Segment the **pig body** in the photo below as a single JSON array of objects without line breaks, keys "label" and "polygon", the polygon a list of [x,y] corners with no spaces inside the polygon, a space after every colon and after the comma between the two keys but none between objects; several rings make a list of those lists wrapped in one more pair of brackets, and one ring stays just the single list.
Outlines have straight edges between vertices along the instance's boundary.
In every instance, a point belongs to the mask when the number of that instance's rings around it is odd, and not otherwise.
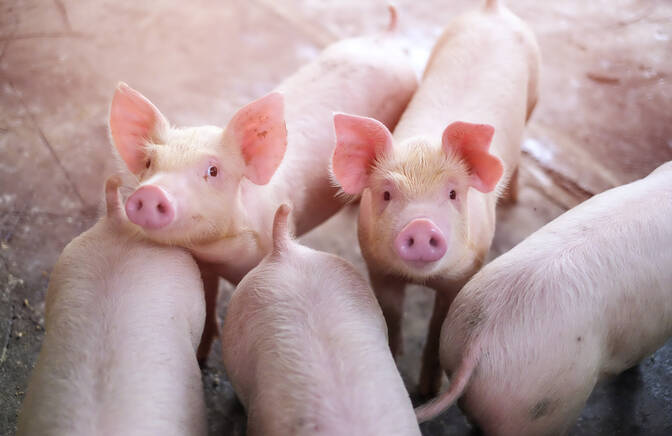
[{"label": "pig body", "polygon": [[461,409],[488,435],[541,435],[566,433],[577,417],[598,380],[603,376],[617,374],[633,366],[664,344],[672,334],[672,163],[666,163],[644,179],[599,194],[559,217],[489,264],[473,277],[456,298],[443,325],[441,340],[441,362],[451,381],[450,389],[436,401],[418,409],[420,420],[431,418],[460,398]]},{"label": "pig body", "polygon": [[428,395],[438,391],[441,374],[438,358],[438,343],[441,323],[451,302],[461,287],[482,265],[494,236],[496,202],[516,174],[524,126],[537,101],[539,54],[534,36],[524,23],[503,6],[489,0],[482,9],[461,16],[448,26],[433,50],[421,84],[399,122],[392,136],[386,128],[373,120],[341,114],[334,117],[338,144],[332,159],[334,176],[347,194],[362,194],[358,230],[361,250],[368,266],[373,286],[387,319],[392,351],[396,354],[401,345],[401,319],[405,283],[412,282],[427,285],[437,290],[434,311],[430,324],[420,380],[420,394]]},{"label": "pig body", "polygon": [[224,361],[227,374],[248,413],[248,435],[421,435],[409,398],[388,347],[384,319],[371,290],[361,275],[346,260],[301,246],[290,240],[287,231],[287,207],[283,206],[278,212],[274,231],[275,247],[269,256],[243,279],[232,296],[222,329]]},{"label": "pig body", "polygon": [[[224,129],[218,127],[172,128],[154,106],[137,92],[123,86],[118,89],[112,104],[110,124],[112,139],[129,169],[137,175],[139,182],[136,192],[126,201],[126,209],[130,219],[141,227],[144,234],[156,242],[185,246],[202,262],[208,309],[204,339],[216,332],[214,305],[218,275],[235,284],[270,251],[273,213],[281,203],[291,204],[295,212],[292,218],[297,234],[305,233],[338,211],[344,203],[329,179],[329,159],[335,144],[331,118],[334,111],[346,111],[378,118],[391,127],[395,125],[417,85],[417,79],[399,43],[387,32],[378,36],[348,39],[329,46],[319,57],[281,84],[275,92],[242,108]],[[209,344],[199,349],[199,357],[205,357]]]},{"label": "pig body", "polygon": [[205,409],[200,373],[195,354],[203,327],[205,313],[199,269],[191,256],[183,249],[164,247],[140,239],[137,234],[126,232],[120,222],[116,185],[108,183],[108,217],[104,217],[92,228],[72,241],[64,250],[51,275],[46,304],[46,331],[39,357],[31,378],[18,423],[18,435],[197,435],[206,433]]}]

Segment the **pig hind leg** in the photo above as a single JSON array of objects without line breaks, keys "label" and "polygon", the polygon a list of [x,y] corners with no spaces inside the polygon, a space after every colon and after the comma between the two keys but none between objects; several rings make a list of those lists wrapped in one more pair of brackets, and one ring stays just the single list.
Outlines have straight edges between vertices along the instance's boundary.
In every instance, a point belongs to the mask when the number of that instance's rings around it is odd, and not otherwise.
[{"label": "pig hind leg", "polygon": [[452,298],[437,290],[435,298],[433,313],[430,322],[425,347],[423,352],[422,367],[419,381],[418,394],[424,397],[435,396],[440,389],[443,372],[439,360],[439,352],[441,328],[446,317]]},{"label": "pig hind leg", "polygon": [[200,343],[197,352],[197,358],[200,366],[203,367],[205,365],[214,337],[219,335],[219,327],[217,319],[217,299],[219,284],[219,276],[215,273],[207,268],[199,265],[200,266],[204,289],[206,309],[206,317],[203,331]]},{"label": "pig hind leg", "polygon": [[387,325],[389,345],[393,356],[396,358],[398,354],[403,353],[403,345],[401,332],[403,308],[405,293],[406,281],[397,277],[370,272],[371,284],[377,299],[381,307]]}]

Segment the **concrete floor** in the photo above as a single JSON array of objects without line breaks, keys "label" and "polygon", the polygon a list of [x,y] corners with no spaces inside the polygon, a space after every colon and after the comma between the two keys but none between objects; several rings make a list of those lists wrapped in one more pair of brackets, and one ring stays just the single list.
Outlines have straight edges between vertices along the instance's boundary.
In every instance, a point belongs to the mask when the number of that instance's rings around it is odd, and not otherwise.
[{"label": "concrete floor", "polygon": [[[44,298],[51,266],[65,244],[95,221],[103,179],[115,169],[106,130],[108,105],[116,82],[122,80],[144,93],[177,125],[224,124],[238,107],[266,92],[336,39],[380,30],[388,22],[384,3],[380,1],[232,0],[165,0],[151,4],[130,0],[76,2],[72,0],[2,0],[0,8],[0,435],[12,434],[29,375],[37,355],[43,333]],[[508,0],[511,9],[529,22],[538,36],[543,56],[541,100],[529,126],[524,148],[519,204],[499,210],[498,228],[491,256],[504,252],[551,219],[597,192],[639,178],[672,157],[672,2],[648,0],[568,0],[560,1]],[[571,434],[578,435],[672,435],[672,342],[635,369],[598,387]],[[478,3],[474,0],[426,1],[398,0],[401,34],[408,39],[419,71],[440,29],[453,15]],[[203,374],[212,435],[244,434],[244,414],[223,371],[217,346]],[[411,392],[415,386],[432,293],[417,287],[409,293],[405,331],[405,353],[399,360],[400,370]],[[354,233],[354,208],[348,208],[303,239],[309,245],[345,256],[363,270]],[[421,428],[426,435],[471,434],[457,408]],[[224,285],[219,313],[224,314],[230,287]]]}]

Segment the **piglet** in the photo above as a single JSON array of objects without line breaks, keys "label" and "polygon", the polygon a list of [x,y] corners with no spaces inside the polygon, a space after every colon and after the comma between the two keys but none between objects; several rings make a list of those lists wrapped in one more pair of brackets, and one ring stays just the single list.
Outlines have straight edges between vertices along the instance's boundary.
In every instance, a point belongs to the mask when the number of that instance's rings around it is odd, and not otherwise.
[{"label": "piglet", "polygon": [[435,401],[419,408],[416,413],[421,421],[431,419],[461,397],[460,406],[467,416],[488,435],[540,435],[565,433],[576,419],[597,381],[604,376],[617,374],[635,365],[665,343],[672,333],[672,162],[668,162],[641,180],[599,194],[562,215],[486,266],[461,290],[449,311],[441,335],[441,364],[450,378],[450,388]]},{"label": "piglet", "polygon": [[358,228],[360,247],[368,267],[372,284],[387,320],[393,354],[398,354],[401,344],[401,319],[406,282],[426,284],[437,291],[424,354],[419,393],[425,395],[437,393],[442,375],[438,359],[438,344],[441,324],[451,302],[461,287],[481,266],[489,250],[495,229],[495,209],[498,198],[511,183],[515,186],[523,129],[537,101],[539,56],[535,37],[525,24],[497,1],[488,1],[481,9],[461,16],[448,26],[434,48],[420,86],[398,124],[393,137],[385,126],[374,119],[344,114],[334,115],[337,144],[332,160],[333,176],[346,194],[362,195]]},{"label": "piglet", "polygon": [[195,353],[203,327],[205,315],[202,283],[196,263],[186,250],[160,246],[140,238],[137,233],[125,228],[123,212],[117,194],[118,177],[106,182],[107,213],[94,227],[76,238],[66,246],[52,273],[46,299],[46,331],[37,363],[32,375],[18,421],[18,435],[204,435],[206,431],[205,410],[201,377]]},{"label": "piglet", "polygon": [[283,205],[277,211],[273,228],[273,248],[271,253],[243,279],[235,291],[228,307],[222,331],[225,369],[248,414],[248,435],[421,435],[410,400],[387,344],[386,327],[382,313],[369,286],[361,275],[346,261],[336,256],[316,251],[293,242],[288,235],[288,207]]},{"label": "piglet", "polygon": [[330,46],[314,61],[283,82],[275,91],[241,108],[224,128],[211,126],[174,128],[152,103],[139,93],[123,84],[117,88],[111,105],[110,130],[113,143],[130,171],[136,176],[138,183],[125,205],[129,218],[149,238],[157,242],[187,247],[203,265],[207,304],[206,327],[199,358],[205,359],[213,335],[217,332],[215,303],[219,275],[235,284],[270,251],[273,214],[281,203],[290,203],[295,211],[291,218],[298,234],[303,234],[336,213],[344,203],[329,179],[329,161],[335,142],[331,119],[334,111],[344,111],[377,118],[390,127],[394,126],[417,86],[416,76],[393,31],[397,13],[393,9],[390,30],[378,35],[344,40]]}]

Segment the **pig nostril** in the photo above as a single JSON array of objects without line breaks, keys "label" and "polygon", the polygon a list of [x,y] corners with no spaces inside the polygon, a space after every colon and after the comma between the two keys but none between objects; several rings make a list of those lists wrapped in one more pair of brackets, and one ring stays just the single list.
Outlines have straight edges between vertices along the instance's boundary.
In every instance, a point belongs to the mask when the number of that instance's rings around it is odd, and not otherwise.
[{"label": "pig nostril", "polygon": [[438,245],[438,241],[434,238],[432,238],[434,237],[430,238],[429,242],[430,246],[435,247]]},{"label": "pig nostril", "polygon": [[414,238],[410,237],[412,238],[409,238],[408,242],[408,246],[411,247],[414,245]]},{"label": "pig nostril", "polygon": [[157,205],[157,209],[160,214],[164,214],[165,212],[165,207],[162,202]]},{"label": "pig nostril", "polygon": [[143,202],[140,200],[138,200],[137,203],[137,210],[141,210],[143,206]]}]

